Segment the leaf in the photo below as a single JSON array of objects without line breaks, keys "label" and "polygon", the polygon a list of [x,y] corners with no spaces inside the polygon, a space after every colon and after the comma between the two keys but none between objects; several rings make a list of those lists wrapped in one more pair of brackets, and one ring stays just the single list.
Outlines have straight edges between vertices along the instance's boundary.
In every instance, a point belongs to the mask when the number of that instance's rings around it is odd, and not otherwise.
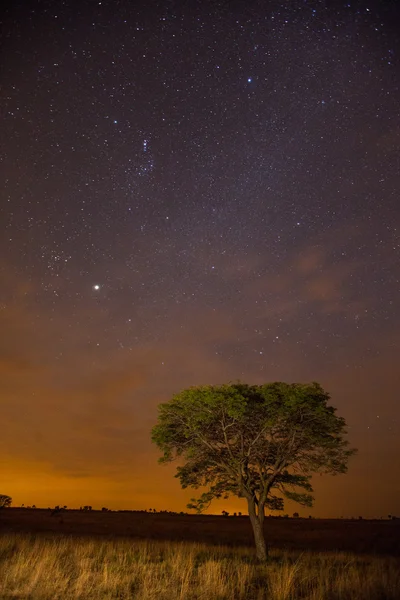
[{"label": "leaf", "polygon": [[152,440],[162,452],[160,464],[178,460],[176,476],[183,488],[205,489],[198,499],[192,499],[190,507],[198,511],[206,510],[214,498],[227,497],[232,494],[273,510],[282,510],[285,497],[310,507],[313,500],[310,478],[313,473],[339,474],[346,472],[348,462],[355,450],[348,447],[345,419],[336,415],[336,409],[328,404],[331,396],[317,383],[291,383],[277,382],[255,385],[238,382],[214,386],[190,387],[159,406],[158,420],[152,431]]}]

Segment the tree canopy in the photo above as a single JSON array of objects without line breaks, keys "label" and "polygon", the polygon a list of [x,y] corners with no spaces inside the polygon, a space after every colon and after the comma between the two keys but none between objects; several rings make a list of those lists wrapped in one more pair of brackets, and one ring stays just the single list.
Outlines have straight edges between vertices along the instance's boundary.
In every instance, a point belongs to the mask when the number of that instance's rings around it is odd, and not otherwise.
[{"label": "tree canopy", "polygon": [[10,496],[2,494],[0,494],[0,508],[3,508],[11,506],[12,502],[12,498]]},{"label": "tree canopy", "polygon": [[159,406],[158,422],[152,430],[152,439],[163,452],[160,462],[166,463],[179,458],[176,476],[180,481],[182,488],[207,488],[199,497],[187,506],[201,512],[207,508],[213,499],[233,495],[246,498],[253,527],[259,559],[266,556],[266,549],[262,550],[261,535],[265,509],[282,510],[285,498],[310,507],[313,502],[311,479],[313,473],[337,474],[346,472],[348,459],[356,451],[347,445],[345,419],[336,415],[336,409],[328,404],[330,397],[318,383],[288,383],[278,382],[252,386],[241,382],[214,386],[200,386],[186,389]]}]

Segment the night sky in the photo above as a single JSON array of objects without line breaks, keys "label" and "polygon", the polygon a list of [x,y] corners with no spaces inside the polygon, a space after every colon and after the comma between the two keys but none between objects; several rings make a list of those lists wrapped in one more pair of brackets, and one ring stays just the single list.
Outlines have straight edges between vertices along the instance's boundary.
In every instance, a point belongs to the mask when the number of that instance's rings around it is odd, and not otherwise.
[{"label": "night sky", "polygon": [[[12,496],[15,504],[55,505],[182,510],[194,492],[181,491],[172,468],[157,465],[158,452],[149,439],[157,417],[157,405],[189,385],[219,383],[240,379],[247,383],[317,381],[332,394],[332,403],[348,421],[350,443],[360,449],[346,476],[315,478],[316,506],[305,511],[316,516],[383,516],[400,513],[400,197],[400,43],[398,2],[258,1],[80,1],[13,2],[4,16],[1,58],[2,127],[0,277],[1,492]],[[247,511],[243,501],[232,499],[211,508]],[[291,504],[285,512],[300,510]]]}]

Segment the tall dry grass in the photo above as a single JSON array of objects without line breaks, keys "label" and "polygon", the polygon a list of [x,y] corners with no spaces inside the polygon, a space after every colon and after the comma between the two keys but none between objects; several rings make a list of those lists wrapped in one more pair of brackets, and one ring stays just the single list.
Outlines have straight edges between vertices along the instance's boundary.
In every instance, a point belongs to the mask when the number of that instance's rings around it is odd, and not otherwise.
[{"label": "tall dry grass", "polygon": [[301,554],[273,551],[268,564],[260,565],[255,562],[253,549],[207,546],[203,544],[130,540],[124,539],[107,540],[103,539],[13,534],[0,537],[0,598],[55,600],[121,599],[154,600],[253,600],[400,600],[400,563],[398,559],[361,556],[337,553]]}]

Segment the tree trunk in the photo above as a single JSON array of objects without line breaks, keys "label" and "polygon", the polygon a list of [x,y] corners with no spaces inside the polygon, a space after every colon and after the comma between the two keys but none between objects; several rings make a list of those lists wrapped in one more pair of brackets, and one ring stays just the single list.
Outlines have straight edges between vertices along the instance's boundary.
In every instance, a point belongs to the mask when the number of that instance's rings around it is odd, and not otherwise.
[{"label": "tree trunk", "polygon": [[255,542],[257,559],[263,562],[267,561],[268,554],[267,547],[264,534],[263,525],[256,512],[255,503],[253,499],[247,499],[249,515],[253,530],[254,538]]}]

